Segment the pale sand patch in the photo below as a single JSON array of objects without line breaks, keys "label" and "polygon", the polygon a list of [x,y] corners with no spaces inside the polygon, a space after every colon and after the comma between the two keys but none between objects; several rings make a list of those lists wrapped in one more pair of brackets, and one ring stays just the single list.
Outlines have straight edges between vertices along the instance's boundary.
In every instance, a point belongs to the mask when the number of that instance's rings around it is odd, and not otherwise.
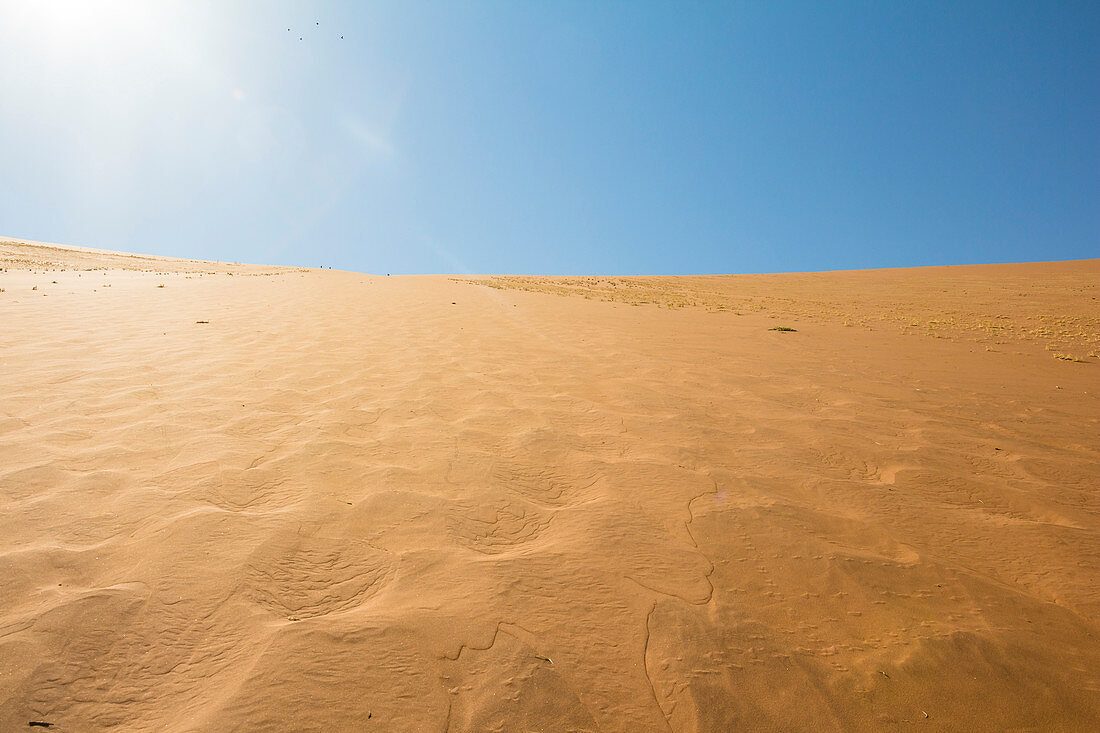
[{"label": "pale sand patch", "polygon": [[[341,272],[173,260],[4,240],[0,249],[0,730],[18,730],[40,720],[59,730],[671,730],[1095,729],[1100,711],[1100,362],[1088,353],[1100,339],[1100,262],[709,278],[389,278]],[[1071,351],[1081,362],[1052,358],[1053,349]]]}]

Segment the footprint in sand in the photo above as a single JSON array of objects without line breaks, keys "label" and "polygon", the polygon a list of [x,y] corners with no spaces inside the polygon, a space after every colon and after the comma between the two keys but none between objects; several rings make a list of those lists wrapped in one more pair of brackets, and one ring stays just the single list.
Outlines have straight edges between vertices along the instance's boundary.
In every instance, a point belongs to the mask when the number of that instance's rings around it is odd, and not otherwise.
[{"label": "footprint in sand", "polygon": [[260,547],[248,562],[246,574],[246,597],[273,614],[295,620],[305,619],[348,610],[362,604],[381,590],[393,574],[393,561],[388,553],[359,540],[316,537],[303,537],[288,532],[274,538]]},{"label": "footprint in sand", "polygon": [[217,507],[231,511],[266,510],[280,509],[291,505],[309,492],[306,487],[298,486],[272,471],[259,468],[243,470],[227,470],[201,484],[198,493],[205,500]]},{"label": "footprint in sand", "polygon": [[506,552],[537,538],[549,524],[550,518],[533,507],[526,508],[514,503],[502,504],[498,503],[475,508],[463,508],[448,515],[447,520],[448,533],[453,541],[472,550],[485,554],[498,554]]},{"label": "footprint in sand", "polygon": [[581,483],[575,483],[563,474],[550,469],[533,468],[517,466],[513,464],[499,464],[493,470],[493,479],[524,499],[549,507],[561,507],[576,503],[578,490],[591,486],[597,480],[595,474],[581,477]]}]

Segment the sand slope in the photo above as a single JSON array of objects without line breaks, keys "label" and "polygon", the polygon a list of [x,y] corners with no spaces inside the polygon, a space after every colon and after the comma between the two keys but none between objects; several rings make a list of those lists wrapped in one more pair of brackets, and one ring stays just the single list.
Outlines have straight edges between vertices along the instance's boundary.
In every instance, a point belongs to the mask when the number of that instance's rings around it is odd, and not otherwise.
[{"label": "sand slope", "polygon": [[1100,262],[777,276],[671,279],[386,278],[331,271],[222,265],[0,242],[0,730],[43,720],[61,731],[380,730],[962,730],[1095,729],[1100,717],[1100,413]]}]

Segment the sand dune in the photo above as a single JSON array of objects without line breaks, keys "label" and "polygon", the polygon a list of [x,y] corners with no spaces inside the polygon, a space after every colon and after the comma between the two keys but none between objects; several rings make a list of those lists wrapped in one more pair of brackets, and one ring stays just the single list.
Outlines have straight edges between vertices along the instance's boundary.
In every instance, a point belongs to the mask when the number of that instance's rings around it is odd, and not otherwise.
[{"label": "sand dune", "polygon": [[1100,709],[1100,262],[707,278],[558,278],[378,277],[344,272],[204,263],[4,240],[0,255],[0,730],[50,722],[57,731],[403,730],[1096,730]]}]

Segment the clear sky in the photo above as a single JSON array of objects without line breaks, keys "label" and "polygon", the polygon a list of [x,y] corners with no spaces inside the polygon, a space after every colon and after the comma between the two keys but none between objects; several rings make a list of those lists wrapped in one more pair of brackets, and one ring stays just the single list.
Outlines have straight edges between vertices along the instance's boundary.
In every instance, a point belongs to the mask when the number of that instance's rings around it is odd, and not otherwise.
[{"label": "clear sky", "polygon": [[0,234],[96,247],[211,259],[331,267],[377,273],[715,273],[807,270],[1100,257],[1100,3],[1094,2],[580,2],[372,2],[0,0]]}]

